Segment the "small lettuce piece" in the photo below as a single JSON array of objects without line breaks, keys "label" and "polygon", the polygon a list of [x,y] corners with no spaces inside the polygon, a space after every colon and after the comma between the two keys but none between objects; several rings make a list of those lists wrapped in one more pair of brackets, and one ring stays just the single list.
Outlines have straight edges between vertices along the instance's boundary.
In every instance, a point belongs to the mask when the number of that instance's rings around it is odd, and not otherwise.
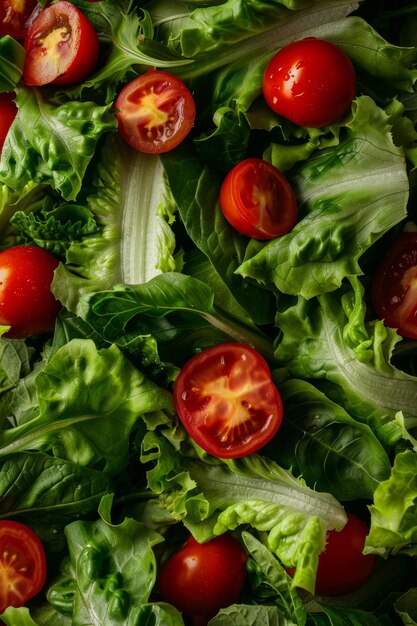
[{"label": "small lettuce piece", "polygon": [[299,203],[299,221],[290,232],[269,242],[242,263],[237,271],[239,275],[256,280],[262,285],[274,286],[286,294],[300,295],[307,299],[337,289],[345,278],[363,274],[358,260],[375,241],[405,218],[409,193],[409,184],[404,154],[401,148],[394,145],[391,134],[390,117],[368,97],[362,96],[354,102],[352,119],[347,123],[347,132],[338,145],[314,153],[292,178]]},{"label": "small lettuce piece", "polygon": [[417,454],[410,450],[406,450],[396,455],[390,477],[379,485],[375,491],[373,503],[370,507],[371,519],[370,531],[366,541],[365,551],[375,553],[386,557],[390,554],[394,555],[400,553],[417,556],[417,527],[415,521],[417,513]]},{"label": "small lettuce piece", "polygon": [[[2,620],[6,626],[43,626],[40,622],[35,621],[31,616],[30,611],[27,607],[21,607],[17,608],[10,606],[0,616]],[[63,621],[62,626],[67,626]]]},{"label": "small lettuce piece", "polygon": [[52,285],[53,294],[73,313],[78,313],[79,302],[83,294],[109,289],[120,283],[141,284],[162,272],[174,270],[176,265],[174,258],[175,238],[170,226],[175,208],[165,182],[163,170],[158,156],[143,154],[132,149],[117,137],[109,136],[104,144],[97,167],[92,191],[87,200],[87,207],[93,215],[100,230],[78,241],[73,241],[67,250],[66,263],[57,267]]},{"label": "small lettuce piece", "polygon": [[324,390],[325,394],[347,411],[354,418],[369,425],[383,445],[392,446],[403,437],[403,430],[396,417],[398,412],[402,411],[407,429],[416,424],[417,412],[417,378],[394,367],[391,362],[393,350],[400,338],[394,330],[385,327],[382,321],[365,323],[366,305],[363,298],[364,290],[359,280],[354,279],[351,288],[346,286],[337,291],[307,301],[301,297],[282,304],[276,318],[276,324],[283,333],[275,353],[276,360],[292,377],[310,380]]},{"label": "small lettuce piece", "polygon": [[299,479],[273,462],[255,454],[236,460],[223,462],[212,457],[201,459],[185,455],[178,438],[180,433],[174,433],[172,443],[155,431],[146,433],[143,441],[141,459],[143,463],[150,463],[154,466],[147,472],[148,487],[159,496],[159,509],[168,511],[174,519],[181,520],[199,542],[203,542],[213,537],[245,525],[267,533],[268,546],[286,566],[297,568],[291,585],[313,592],[319,553],[324,549],[326,533],[331,528],[341,529],[347,521],[343,506],[328,494],[311,490]]},{"label": "small lettuce piece", "polygon": [[47,184],[62,194],[63,198],[69,201],[75,199],[80,192],[86,170],[95,152],[98,141],[103,134],[116,130],[116,121],[109,106],[99,106],[92,102],[68,102],[58,105],[47,99],[45,92],[39,89],[20,85],[16,90],[16,102],[19,110],[6,138],[0,161],[0,181],[7,185],[19,194],[23,193],[27,184],[32,181],[38,184]]},{"label": "small lettuce piece", "polygon": [[126,467],[128,460],[129,436],[141,415],[160,410],[172,411],[172,396],[147,379],[138,371],[115,345],[98,351],[93,341],[86,339],[74,339],[54,353],[35,379],[38,408],[36,415],[23,423],[0,433],[0,455],[34,449],[51,450],[55,456],[83,465],[96,466],[109,474],[118,473]]},{"label": "small lettuce piece", "polygon": [[285,382],[279,386],[285,409],[283,422],[278,435],[267,447],[268,454],[285,467],[289,467],[317,490],[330,492],[333,496],[342,501],[362,499],[371,499],[377,486],[390,475],[391,463],[386,451],[369,426],[353,419],[342,407],[331,400],[307,381],[293,379]]},{"label": "small lettuce piece", "polygon": [[14,90],[22,77],[25,58],[26,55],[24,47],[20,43],[7,34],[6,36],[0,36],[0,92],[10,92]]}]

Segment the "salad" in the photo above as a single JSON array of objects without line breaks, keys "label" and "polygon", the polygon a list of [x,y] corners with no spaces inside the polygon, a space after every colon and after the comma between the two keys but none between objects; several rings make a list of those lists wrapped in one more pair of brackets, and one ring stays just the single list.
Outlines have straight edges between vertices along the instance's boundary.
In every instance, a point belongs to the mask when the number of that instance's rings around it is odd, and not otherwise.
[{"label": "salad", "polygon": [[[417,3],[364,0],[198,0],[174,3],[169,0],[59,0],[53,4],[0,0],[0,324],[0,617],[5,626],[184,626],[417,625],[417,360],[417,216],[416,212],[417,120]],[[307,56],[313,84],[323,67],[331,78],[325,99],[302,93],[279,108],[274,90],[284,62],[280,54]],[[263,189],[255,222],[244,201],[258,181]],[[259,208],[279,196],[282,213],[275,219]],[[171,116],[164,113],[165,101],[182,103]],[[240,410],[231,415],[236,397]]]}]

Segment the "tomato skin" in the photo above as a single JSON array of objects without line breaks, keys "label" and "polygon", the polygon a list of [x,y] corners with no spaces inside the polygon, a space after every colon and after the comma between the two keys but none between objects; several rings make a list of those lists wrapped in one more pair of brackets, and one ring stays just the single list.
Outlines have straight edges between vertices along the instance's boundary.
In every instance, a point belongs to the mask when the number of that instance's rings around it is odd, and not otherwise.
[{"label": "tomato skin", "polygon": [[246,236],[262,240],[270,239],[284,234],[290,231],[296,222],[297,212],[297,202],[295,193],[289,182],[283,174],[269,162],[256,158],[248,158],[236,165],[226,176],[222,184],[220,192],[220,205],[223,215],[235,229]]},{"label": "tomato skin", "polygon": [[293,42],[279,50],[267,66],[263,80],[263,95],[269,107],[279,115],[300,126],[317,128],[330,125],[340,120],[347,112],[356,94],[356,73],[348,56],[339,48],[333,44],[324,40],[310,37]]},{"label": "tomato skin", "polygon": [[46,559],[43,546],[39,538],[32,529],[21,523],[11,520],[0,520],[0,580],[2,581],[0,597],[0,614],[4,612],[8,606],[19,607],[23,606],[27,601],[41,591],[45,583],[46,577]]},{"label": "tomato skin", "polygon": [[5,140],[11,125],[16,115],[18,110],[16,105],[14,101],[15,93],[1,93],[0,96],[0,153],[1,153]]},{"label": "tomato skin", "polygon": [[278,390],[271,379],[271,374],[267,363],[257,351],[247,345],[236,342],[227,342],[209,348],[194,356],[182,367],[174,385],[174,401],[179,418],[190,436],[198,445],[211,455],[221,458],[239,458],[255,452],[265,445],[276,433],[282,421],[282,402]]},{"label": "tomato skin", "polygon": [[404,232],[398,236],[391,248],[389,249],[374,273],[371,290],[371,298],[374,309],[378,317],[383,320],[385,325],[396,329],[401,336],[417,340],[417,232]]},{"label": "tomato skin", "polygon": [[49,84],[68,86],[79,83],[89,75],[96,65],[99,55],[99,42],[97,34],[93,26],[78,8],[65,0],[60,0],[48,6],[41,11],[31,23],[25,38],[24,45],[26,52],[26,58],[23,71],[23,80],[27,85],[38,86]]},{"label": "tomato skin", "polygon": [[243,548],[238,541],[228,534],[224,534],[200,545],[191,535],[186,541],[173,555],[162,568],[159,577],[159,586],[161,594],[163,600],[173,605],[181,612],[190,617],[203,617],[208,619],[212,617],[221,609],[238,601],[246,579],[246,564],[247,556]]},{"label": "tomato skin", "polygon": [[0,35],[9,35],[19,41],[24,40],[28,27],[28,22],[32,13],[37,6],[37,0],[0,0]]},{"label": "tomato skin", "polygon": [[38,247],[21,245],[10,248],[0,252],[0,325],[10,325],[11,329],[3,336],[10,338],[24,338],[32,335],[49,332],[53,330],[57,314],[61,308],[60,304],[54,297],[50,289],[54,271],[58,264],[58,260],[48,252]]},{"label": "tomato skin", "polygon": [[115,103],[119,133],[128,144],[138,151],[153,154],[160,154],[171,150],[180,144],[192,129],[196,113],[193,96],[184,83],[176,76],[166,71],[151,69],[129,83],[120,92]]},{"label": "tomato skin", "polygon": [[365,522],[352,513],[347,513],[347,523],[341,531],[330,530],[327,537],[327,544],[324,551],[320,554],[316,580],[316,593],[325,596],[335,596],[347,594],[361,587],[370,576],[376,566],[376,556],[372,554],[364,555],[363,550],[369,529]]}]

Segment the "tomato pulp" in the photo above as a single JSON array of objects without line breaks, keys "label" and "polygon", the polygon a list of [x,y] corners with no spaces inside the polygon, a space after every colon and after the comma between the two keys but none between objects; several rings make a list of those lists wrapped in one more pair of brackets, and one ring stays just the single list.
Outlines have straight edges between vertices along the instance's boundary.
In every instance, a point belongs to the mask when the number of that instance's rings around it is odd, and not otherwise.
[{"label": "tomato pulp", "polygon": [[59,0],[54,4],[50,5],[43,9],[31,23],[25,38],[24,46],[26,51],[26,57],[23,73],[24,82],[29,85],[38,86],[52,83],[66,86],[79,83],[89,75],[96,65],[99,54],[99,43],[97,34],[93,26],[78,8],[65,0]]},{"label": "tomato pulp", "polygon": [[263,80],[263,95],[269,107],[279,115],[298,125],[308,127],[320,127],[330,125],[341,119],[347,112],[356,94],[356,73],[348,56],[338,47],[327,41],[311,37],[294,42],[284,47],[276,53],[267,66]]},{"label": "tomato pulp", "polygon": [[373,306],[378,317],[383,320],[386,326],[395,328],[400,335],[413,339],[417,339],[417,232],[403,232],[396,240],[385,256],[374,274],[371,292]]},{"label": "tomato pulp", "polygon": [[31,598],[41,591],[46,579],[46,559],[44,550],[41,542],[37,535],[28,527],[18,522],[9,520],[0,520],[0,613],[4,612],[8,606],[21,607]]},{"label": "tomato pulp", "polygon": [[295,225],[297,212],[297,203],[295,194],[288,180],[280,171],[267,161],[256,158],[248,158],[236,165],[227,175],[222,184],[220,192],[220,206],[224,216],[234,228],[243,234],[256,239],[265,240],[287,233]]},{"label": "tomato pulp", "polygon": [[18,110],[16,105],[14,101],[14,94],[10,93],[2,93],[0,96],[0,153],[1,153],[5,140],[11,125],[16,115]]},{"label": "tomato pulp", "polygon": [[125,86],[119,94],[115,104],[117,111],[118,129],[124,140],[136,150],[147,153],[163,153],[171,150],[180,144],[190,132],[194,123],[196,111],[193,96],[184,83],[177,77],[165,71],[155,70],[149,70]]},{"label": "tomato pulp", "polygon": [[0,0],[0,35],[9,35],[18,40],[24,40],[28,27],[28,22],[33,12],[37,6],[37,0]]},{"label": "tomato pulp", "polygon": [[186,541],[172,556],[162,568],[159,578],[159,588],[163,600],[171,604],[187,616],[211,618],[222,608],[229,606],[239,600],[246,577],[246,565],[247,555],[239,542],[230,535],[224,534],[200,545],[191,535]]},{"label": "tomato pulp", "polygon": [[266,444],[276,433],[282,421],[282,401],[277,388],[272,381],[269,367],[261,355],[251,347],[237,342],[230,342],[214,346],[192,357],[181,369],[174,386],[174,401],[180,419],[192,439],[208,453],[221,458],[238,458],[256,451]]},{"label": "tomato pulp", "polygon": [[12,338],[21,338],[53,330],[57,314],[61,308],[60,304],[54,297],[50,289],[54,271],[58,264],[58,260],[48,252],[35,246],[22,246],[13,247],[0,252],[0,325],[12,326],[5,336]]}]

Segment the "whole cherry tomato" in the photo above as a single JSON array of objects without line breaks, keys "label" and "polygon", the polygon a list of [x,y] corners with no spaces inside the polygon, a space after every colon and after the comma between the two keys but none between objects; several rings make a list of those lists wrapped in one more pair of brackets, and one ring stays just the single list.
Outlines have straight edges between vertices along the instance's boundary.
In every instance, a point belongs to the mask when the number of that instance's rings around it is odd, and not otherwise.
[{"label": "whole cherry tomato", "polygon": [[208,453],[221,458],[235,458],[247,455],[261,448],[275,435],[282,421],[282,401],[277,388],[272,381],[269,367],[261,355],[254,349],[244,344],[236,342],[227,342],[207,349],[191,358],[181,369],[174,386],[174,401],[180,419],[191,438]]},{"label": "whole cherry tomato", "polygon": [[222,608],[238,602],[246,579],[246,564],[247,556],[241,544],[229,534],[225,534],[200,545],[191,535],[186,541],[173,555],[162,568],[159,577],[159,589],[163,600],[173,605],[184,614],[191,617],[211,618]]},{"label": "whole cherry tomato", "polygon": [[22,338],[33,335],[53,331],[56,317],[61,307],[60,303],[54,298],[50,288],[53,277],[54,271],[58,264],[58,260],[48,252],[38,247],[21,245],[12,247],[0,252],[0,325],[12,326],[5,336],[12,338]]},{"label": "whole cherry tomato", "polygon": [[25,525],[11,520],[0,520],[0,578],[1,582],[0,595],[0,614],[4,612],[8,606],[19,607],[24,606],[27,601],[41,591],[45,583],[46,577],[46,559],[44,549],[40,540],[33,530]]},{"label": "whole cherry tomato", "polygon": [[413,339],[417,339],[417,232],[403,232],[395,241],[382,260],[373,277],[371,293],[373,306],[378,317],[383,320],[386,326],[395,328],[400,335]]},{"label": "whole cherry tomato", "polygon": [[89,75],[96,65],[99,54],[99,42],[97,34],[91,23],[76,6],[65,0],[58,0],[58,2],[49,5],[41,11],[31,23],[25,38],[24,45],[26,52],[26,57],[23,73],[24,82],[29,85],[38,86],[49,84],[68,86],[79,83]]},{"label": "whole cherry tomato", "polygon": [[121,135],[127,143],[137,150],[146,153],[163,153],[171,150],[180,144],[188,134],[193,126],[196,112],[193,96],[186,86],[178,77],[165,71],[157,70],[149,70],[125,86],[119,94],[115,104],[117,111],[118,129]]},{"label": "whole cherry tomato", "polygon": [[294,191],[290,183],[280,171],[268,162],[258,158],[248,158],[235,166],[227,175],[222,184],[220,192],[220,205],[223,215],[236,230],[243,234],[256,239],[265,240],[287,233],[295,225],[297,212],[297,203]]},{"label": "whole cherry tomato", "polygon": [[16,105],[14,101],[14,94],[10,93],[1,93],[0,96],[0,154],[2,149],[7,135],[10,127],[16,115],[18,110]]},{"label": "whole cherry tomato", "polygon": [[278,51],[268,64],[263,79],[263,93],[268,106],[279,115],[301,126],[310,127],[323,127],[339,121],[347,112],[356,94],[356,74],[350,59],[340,48],[325,40],[310,37],[289,44]]},{"label": "whole cherry tomato", "polygon": [[348,521],[341,531],[332,530],[328,533],[326,547],[319,557],[319,562],[316,580],[316,593],[320,595],[331,596],[343,595],[351,592],[362,586],[370,576],[376,564],[376,556],[371,554],[367,555],[362,554],[369,529],[365,522],[352,513],[347,513]]}]

